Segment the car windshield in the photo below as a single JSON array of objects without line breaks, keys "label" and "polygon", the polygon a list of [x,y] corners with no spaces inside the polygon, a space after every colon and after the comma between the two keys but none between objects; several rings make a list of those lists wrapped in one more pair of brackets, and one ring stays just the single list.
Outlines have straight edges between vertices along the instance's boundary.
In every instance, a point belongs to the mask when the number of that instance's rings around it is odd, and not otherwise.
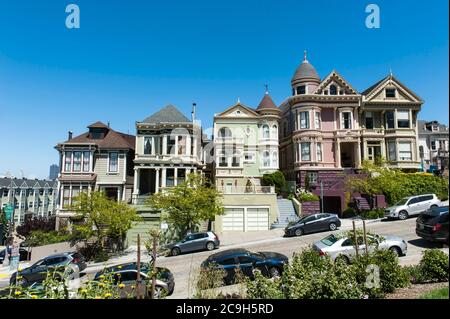
[{"label": "car windshield", "polygon": [[338,237],[337,239],[333,234],[331,235],[330,235],[321,240],[322,243],[328,246],[331,246],[338,241]]},{"label": "car windshield", "polygon": [[409,199],[410,198],[404,198],[402,199],[395,204],[395,206],[398,206],[405,205]]}]

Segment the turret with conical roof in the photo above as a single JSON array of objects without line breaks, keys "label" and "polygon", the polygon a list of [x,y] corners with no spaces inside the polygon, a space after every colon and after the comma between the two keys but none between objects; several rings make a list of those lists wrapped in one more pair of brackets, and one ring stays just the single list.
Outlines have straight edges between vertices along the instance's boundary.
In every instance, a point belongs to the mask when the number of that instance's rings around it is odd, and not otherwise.
[{"label": "turret with conical roof", "polygon": [[266,90],[264,96],[258,106],[256,110],[259,114],[264,115],[274,115],[278,116],[280,111],[270,96],[266,85]]},{"label": "turret with conical roof", "polygon": [[305,50],[304,55],[304,60],[296,70],[291,80],[291,84],[293,89],[293,95],[306,94],[311,94],[320,83],[320,78],[316,70],[313,65],[308,62],[306,52]]}]

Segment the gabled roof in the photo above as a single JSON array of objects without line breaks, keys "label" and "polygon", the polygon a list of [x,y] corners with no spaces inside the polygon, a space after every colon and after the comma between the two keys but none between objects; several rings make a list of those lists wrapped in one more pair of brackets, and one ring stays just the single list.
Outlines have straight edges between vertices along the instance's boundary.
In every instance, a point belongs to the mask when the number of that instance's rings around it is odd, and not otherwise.
[{"label": "gabled roof", "polygon": [[191,121],[184,115],[174,106],[169,104],[167,106],[155,113],[143,120],[142,123],[158,124],[163,123],[191,123]]},{"label": "gabled roof", "polygon": [[418,102],[423,103],[423,102],[422,98],[417,95],[397,79],[391,74],[388,75],[367,89],[362,92],[362,94],[367,98],[365,99],[369,99],[377,95],[387,84],[389,82],[393,83],[396,86],[404,93],[416,102]]},{"label": "gabled roof", "polygon": [[88,126],[88,128],[107,128],[109,127],[100,121],[98,121]]},{"label": "gabled roof", "polygon": [[39,180],[35,179],[17,178],[9,178],[3,177],[5,178],[0,178],[0,188],[8,188],[12,185],[13,188],[43,188],[45,187],[52,188],[56,187],[56,181]]},{"label": "gabled roof", "polygon": [[[418,128],[419,134],[444,134],[448,134],[448,128],[446,125],[442,124],[441,124],[437,121],[432,121],[418,120]],[[437,131],[428,130],[426,127],[426,125],[431,125],[433,124],[438,125],[439,130]]]},{"label": "gabled roof", "polygon": [[237,102],[236,104],[228,108],[224,111],[220,113],[215,115],[215,117],[225,116],[230,113],[233,109],[237,108],[241,108],[243,109],[252,115],[256,117],[259,117],[259,114],[253,109],[252,108],[240,103],[241,102]]},{"label": "gabled roof", "polygon": [[330,82],[334,81],[345,87],[350,90],[353,94],[358,94],[357,90],[356,90],[350,85],[348,81],[347,81],[335,70],[333,70],[330,74],[325,77],[316,89],[314,93],[315,94],[317,94],[323,90]]},{"label": "gabled roof", "polygon": [[274,109],[278,110],[278,108],[270,96],[268,92],[266,92],[263,98],[259,104],[256,110],[269,109]]}]

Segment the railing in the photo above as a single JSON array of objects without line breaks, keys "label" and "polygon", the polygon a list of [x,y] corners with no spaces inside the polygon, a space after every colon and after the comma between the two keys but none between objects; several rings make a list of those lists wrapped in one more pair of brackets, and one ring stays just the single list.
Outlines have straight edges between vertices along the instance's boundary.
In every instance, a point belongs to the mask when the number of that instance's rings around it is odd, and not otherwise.
[{"label": "railing", "polygon": [[361,130],[362,134],[368,134],[366,135],[375,134],[381,135],[384,134],[384,129],[382,128],[378,128],[368,129],[366,128]]},{"label": "railing", "polygon": [[275,187],[273,186],[222,186],[224,187],[220,186],[216,188],[224,194],[275,194]]}]

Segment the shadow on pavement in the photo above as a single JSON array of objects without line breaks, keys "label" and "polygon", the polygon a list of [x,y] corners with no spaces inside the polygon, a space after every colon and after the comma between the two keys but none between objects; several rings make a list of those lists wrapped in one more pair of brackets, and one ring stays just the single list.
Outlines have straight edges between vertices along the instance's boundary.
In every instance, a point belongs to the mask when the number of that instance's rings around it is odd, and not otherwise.
[{"label": "shadow on pavement", "polygon": [[443,246],[443,244],[434,242],[431,242],[420,238],[418,239],[413,239],[408,241],[409,244],[422,248],[428,248],[426,249],[433,248],[442,248]]}]

